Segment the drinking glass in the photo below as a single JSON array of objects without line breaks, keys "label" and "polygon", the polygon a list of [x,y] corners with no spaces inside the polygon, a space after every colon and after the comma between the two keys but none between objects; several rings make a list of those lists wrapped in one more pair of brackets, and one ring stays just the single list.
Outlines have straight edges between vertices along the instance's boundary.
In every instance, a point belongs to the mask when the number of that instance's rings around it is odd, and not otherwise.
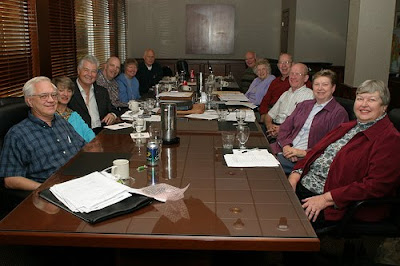
[{"label": "drinking glass", "polygon": [[250,133],[250,128],[247,126],[242,126],[238,128],[236,136],[240,144],[239,149],[246,149],[245,144],[247,141],[249,137]]},{"label": "drinking glass", "polygon": [[225,108],[221,108],[218,104],[217,107],[217,111],[218,117],[218,121],[226,121],[227,115],[228,117],[229,111]]},{"label": "drinking glass", "polygon": [[246,116],[246,110],[242,109],[236,109],[236,118],[239,126],[244,125],[247,123],[244,123]]},{"label": "drinking glass", "polygon": [[133,126],[135,129],[137,133],[138,131],[139,139],[141,136],[141,132],[145,131],[146,129],[146,123],[145,119],[141,116],[140,116],[133,122]]},{"label": "drinking glass", "polygon": [[161,130],[159,126],[155,124],[152,123],[148,128],[149,134],[151,139],[160,140],[161,138]]},{"label": "drinking glass", "polygon": [[150,117],[151,117],[152,111],[154,108],[156,103],[155,99],[151,98],[149,98],[146,100],[147,106],[146,106],[147,108],[147,112]]},{"label": "drinking glass", "polygon": [[212,96],[214,95],[212,95],[214,88],[214,82],[207,82],[206,85],[206,90],[205,90],[207,97],[207,109],[210,110],[211,108]]}]

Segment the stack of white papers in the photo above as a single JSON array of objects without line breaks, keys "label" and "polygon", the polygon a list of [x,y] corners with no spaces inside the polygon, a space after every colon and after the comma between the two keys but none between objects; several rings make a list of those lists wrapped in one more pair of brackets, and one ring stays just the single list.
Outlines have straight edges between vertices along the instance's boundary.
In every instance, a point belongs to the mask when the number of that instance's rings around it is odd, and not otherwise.
[{"label": "stack of white papers", "polygon": [[225,154],[224,157],[228,167],[275,167],[279,166],[278,160],[270,153],[265,149],[254,149],[252,150],[233,150],[233,154]]},{"label": "stack of white papers", "polygon": [[191,92],[184,92],[173,91],[169,92],[163,92],[159,94],[160,99],[162,97],[177,97],[182,98],[191,97],[193,93]]},{"label": "stack of white papers", "polygon": [[242,93],[223,93],[225,94],[220,94],[219,97],[221,101],[241,101],[248,102],[248,98]]},{"label": "stack of white papers", "polygon": [[54,195],[60,201],[73,212],[87,213],[101,209],[119,202],[131,196],[131,193],[142,195],[152,198],[162,202],[178,200],[184,198],[184,192],[188,189],[189,185],[182,189],[163,183],[149,186],[139,189],[135,189],[122,184],[116,181],[112,175],[104,171],[100,173],[96,171],[85,176],[52,186],[50,190]]},{"label": "stack of white papers", "polygon": [[228,101],[223,103],[225,103],[225,105],[229,106],[236,105],[234,106],[240,105],[253,109],[257,107],[258,106],[250,102],[236,101]]},{"label": "stack of white papers", "polygon": [[85,176],[52,186],[50,190],[58,200],[59,200],[72,211],[75,212],[87,213],[101,209],[121,201],[131,196],[129,192],[129,187],[114,181],[97,171]]}]

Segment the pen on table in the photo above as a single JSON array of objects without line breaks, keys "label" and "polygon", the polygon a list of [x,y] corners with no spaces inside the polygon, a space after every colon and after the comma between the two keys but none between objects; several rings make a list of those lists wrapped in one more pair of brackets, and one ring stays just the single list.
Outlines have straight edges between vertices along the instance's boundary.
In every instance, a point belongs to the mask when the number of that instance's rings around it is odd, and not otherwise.
[{"label": "pen on table", "polygon": [[67,136],[69,143],[72,143],[69,135]]}]

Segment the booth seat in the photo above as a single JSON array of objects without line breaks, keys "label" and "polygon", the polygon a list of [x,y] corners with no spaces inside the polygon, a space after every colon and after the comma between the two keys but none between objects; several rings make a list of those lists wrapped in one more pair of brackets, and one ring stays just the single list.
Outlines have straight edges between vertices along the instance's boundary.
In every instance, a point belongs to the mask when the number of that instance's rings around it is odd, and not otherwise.
[{"label": "booth seat", "polygon": [[[14,125],[18,123],[27,117],[29,108],[25,103],[23,97],[8,97],[6,98],[0,98],[0,122],[1,120],[0,129],[0,153],[2,148],[5,136],[9,129]],[[30,192],[25,191],[13,190],[5,189],[4,184],[4,179],[0,176],[0,219],[3,217],[22,201]]]}]

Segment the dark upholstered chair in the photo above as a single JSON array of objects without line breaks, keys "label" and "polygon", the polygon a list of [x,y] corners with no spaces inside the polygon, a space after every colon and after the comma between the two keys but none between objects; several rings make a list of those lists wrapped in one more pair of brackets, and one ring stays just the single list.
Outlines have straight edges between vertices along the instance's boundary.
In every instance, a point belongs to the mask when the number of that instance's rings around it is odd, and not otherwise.
[{"label": "dark upholstered chair", "polygon": [[189,74],[189,69],[188,64],[186,60],[178,60],[176,64],[178,73],[179,74],[180,74],[182,70],[183,71],[185,72],[186,78],[188,78],[190,73]]},{"label": "dark upholstered chair", "polygon": [[0,119],[1,123],[0,130],[0,151],[3,144],[4,137],[10,128],[14,125],[18,123],[27,117],[29,108],[25,103],[23,98],[15,97],[9,98],[0,98]]},{"label": "dark upholstered chair", "polygon": [[7,97],[3,98],[0,98],[0,106],[2,106],[10,104],[19,103],[23,103],[25,101],[24,98],[25,97]]},{"label": "dark upholstered chair", "polygon": [[162,68],[163,72],[163,76],[166,77],[172,77],[173,75],[173,73],[170,67],[168,66],[163,66]]},{"label": "dark upholstered chair", "polygon": [[357,119],[354,113],[353,106],[354,108],[354,100],[344,98],[335,96],[336,101],[343,106],[348,114],[349,118],[349,121]]},{"label": "dark upholstered chair", "polygon": [[396,109],[392,109],[388,114],[390,119],[398,131],[400,131],[400,108],[394,108]]},{"label": "dark upholstered chair", "polygon": [[[383,238],[400,237],[400,189],[398,189],[397,194],[391,197],[369,199],[355,202],[350,206],[348,208],[342,220],[337,224],[316,230],[316,232],[319,237],[323,237],[327,235],[345,239],[345,257],[350,257],[352,261],[359,256],[358,252],[362,252],[364,249],[362,238],[366,236],[371,237],[379,237]],[[391,206],[390,215],[385,220],[377,222],[361,222],[354,219],[356,213],[366,207],[381,207]],[[394,109],[389,112],[389,117],[394,125],[399,131],[400,125],[400,109]]]},{"label": "dark upholstered chair", "polygon": [[[25,103],[24,98],[18,97],[10,97],[6,98],[0,98],[0,122],[1,120],[0,129],[0,152],[3,145],[4,138],[9,129],[14,125],[18,123],[27,117],[29,108]],[[30,192],[25,191],[13,190],[9,190],[4,188],[4,179],[0,177],[0,219],[4,216],[23,200]]]}]

